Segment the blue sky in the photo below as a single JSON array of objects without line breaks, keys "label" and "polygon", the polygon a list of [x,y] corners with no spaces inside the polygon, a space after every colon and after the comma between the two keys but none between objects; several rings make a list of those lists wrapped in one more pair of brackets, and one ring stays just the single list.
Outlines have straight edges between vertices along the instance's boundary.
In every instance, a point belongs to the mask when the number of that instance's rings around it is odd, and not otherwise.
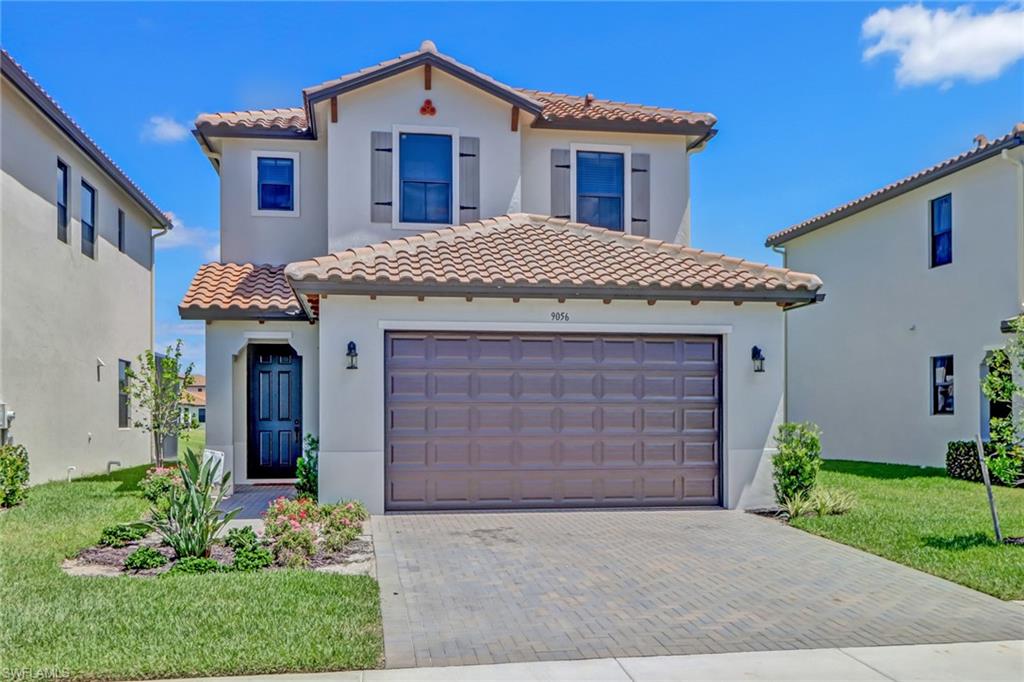
[{"label": "blue sky", "polygon": [[[190,358],[202,366],[202,325],[178,321],[177,305],[197,267],[216,253],[219,217],[217,176],[187,132],[196,113],[301,104],[301,89],[416,48],[425,37],[433,39],[440,50],[511,85],[711,112],[719,117],[720,134],[694,162],[692,194],[694,246],[774,263],[779,257],[762,247],[765,235],[970,147],[973,135],[999,136],[1024,117],[1024,12],[1019,4],[969,7],[859,3],[813,4],[298,4],[189,3],[37,4],[4,2],[0,11],[2,44],[164,210],[173,212],[182,225],[174,247],[158,251],[157,282],[158,342],[184,338]],[[866,49],[880,53],[865,60]]]}]

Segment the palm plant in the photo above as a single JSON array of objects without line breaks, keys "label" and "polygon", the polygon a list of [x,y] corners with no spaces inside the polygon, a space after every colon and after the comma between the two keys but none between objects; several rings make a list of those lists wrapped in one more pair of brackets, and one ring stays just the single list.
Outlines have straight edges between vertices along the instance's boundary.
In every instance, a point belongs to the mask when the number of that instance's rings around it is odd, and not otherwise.
[{"label": "palm plant", "polygon": [[231,473],[225,473],[218,481],[216,473],[216,464],[212,459],[202,462],[197,454],[190,449],[185,453],[179,466],[182,480],[182,488],[171,488],[170,501],[166,511],[157,511],[152,521],[146,524],[150,530],[155,531],[173,549],[179,558],[192,557],[208,557],[214,540],[221,529],[239,513],[240,508],[225,512],[220,508]]}]

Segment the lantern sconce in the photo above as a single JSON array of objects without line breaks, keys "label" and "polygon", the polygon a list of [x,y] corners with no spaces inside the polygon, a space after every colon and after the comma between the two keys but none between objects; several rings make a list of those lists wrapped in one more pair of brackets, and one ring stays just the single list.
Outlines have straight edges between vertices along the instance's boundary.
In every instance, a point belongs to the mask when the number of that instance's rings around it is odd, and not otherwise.
[{"label": "lantern sconce", "polygon": [[762,350],[756,345],[752,347],[751,356],[755,373],[762,373],[765,371],[764,367],[765,357]]},{"label": "lantern sconce", "polygon": [[357,369],[357,362],[358,356],[356,343],[353,341],[348,341],[346,356],[348,359],[348,364],[346,369],[353,370]]}]

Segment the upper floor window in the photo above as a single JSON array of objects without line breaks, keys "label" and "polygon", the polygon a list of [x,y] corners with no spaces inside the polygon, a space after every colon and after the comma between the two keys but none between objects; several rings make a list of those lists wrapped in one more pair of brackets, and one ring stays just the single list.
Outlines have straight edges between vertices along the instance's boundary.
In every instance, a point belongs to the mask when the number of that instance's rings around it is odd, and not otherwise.
[{"label": "upper floor window", "polygon": [[117,245],[120,252],[124,253],[126,248],[126,217],[124,212],[122,209],[118,209],[117,240]]},{"label": "upper floor window", "polygon": [[97,208],[96,203],[96,191],[83,179],[81,187],[81,252],[91,258],[95,258],[95,229]]},{"label": "upper floor window", "polygon": [[576,221],[620,231],[624,229],[625,193],[624,168],[624,153],[579,150],[576,154]]},{"label": "upper floor window", "polygon": [[253,215],[298,216],[299,179],[299,154],[291,152],[253,152],[253,176],[254,182],[253,205]]},{"label": "upper floor window", "polygon": [[931,404],[932,414],[954,414],[954,364],[952,355],[932,357],[932,389]]},{"label": "upper floor window", "polygon": [[128,371],[130,367],[130,362],[125,360],[119,360],[118,391],[118,428],[130,428],[130,406],[129,383]]},{"label": "upper floor window", "polygon": [[57,163],[56,196],[57,218],[57,228],[58,238],[62,241],[68,243],[68,210],[69,168],[65,163],[58,159]]},{"label": "upper floor window", "polygon": [[433,223],[448,224],[452,223],[453,169],[452,137],[448,135],[408,133],[401,133],[399,153],[399,188],[400,202],[399,221],[403,223]]},{"label": "upper floor window", "polygon": [[931,201],[930,207],[931,211],[930,219],[931,227],[930,233],[931,249],[931,267],[936,267],[952,263],[952,204],[951,193]]}]

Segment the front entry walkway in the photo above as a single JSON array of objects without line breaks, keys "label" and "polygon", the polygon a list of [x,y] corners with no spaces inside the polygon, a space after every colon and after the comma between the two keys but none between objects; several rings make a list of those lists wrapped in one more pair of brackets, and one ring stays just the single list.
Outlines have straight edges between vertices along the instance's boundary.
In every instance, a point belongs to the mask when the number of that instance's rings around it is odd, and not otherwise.
[{"label": "front entry walkway", "polygon": [[395,515],[373,517],[372,525],[381,591],[387,668],[577,659],[1004,640],[1018,639],[1024,631],[1024,608],[769,520],[733,511],[569,511],[561,512]]}]

